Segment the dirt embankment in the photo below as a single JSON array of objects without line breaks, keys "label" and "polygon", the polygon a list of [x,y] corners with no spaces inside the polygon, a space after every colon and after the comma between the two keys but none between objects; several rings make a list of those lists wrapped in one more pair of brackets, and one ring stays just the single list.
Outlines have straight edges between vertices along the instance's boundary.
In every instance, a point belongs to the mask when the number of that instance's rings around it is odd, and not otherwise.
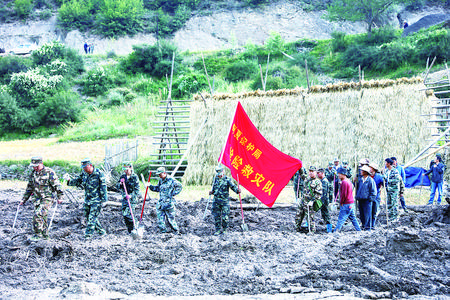
[{"label": "dirt embankment", "polygon": [[[400,217],[400,222],[386,226],[383,210],[380,215],[380,225],[377,230],[366,232],[354,232],[351,224],[346,225],[342,233],[326,235],[323,223],[318,225],[318,234],[312,235],[294,232],[293,223],[295,212],[291,207],[269,209],[253,208],[245,211],[246,222],[251,230],[242,234],[239,208],[232,209],[230,233],[217,237],[213,236],[212,216],[208,214],[206,220],[202,220],[206,200],[190,203],[180,201],[177,206],[180,235],[158,233],[155,221],[155,198],[147,202],[144,218],[146,232],[142,240],[136,241],[126,234],[119,207],[107,205],[99,218],[109,235],[87,241],[83,240],[84,220],[82,212],[82,191],[71,190],[79,202],[66,202],[58,207],[48,239],[30,243],[32,208],[30,203],[20,209],[15,231],[11,229],[17,205],[24,191],[6,188],[0,192],[0,292],[4,298],[14,299],[37,295],[41,298],[61,297],[75,298],[85,295],[118,298],[129,297],[137,299],[146,295],[182,296],[191,295],[259,295],[264,298],[273,295],[290,295],[308,299],[333,296],[335,300],[353,297],[376,299],[381,298],[402,298],[419,299],[439,295],[444,298],[450,294],[450,211],[448,206],[434,207],[414,207]],[[111,193],[110,200],[119,200],[118,195]],[[334,225],[337,218],[336,211],[333,216]]]}]

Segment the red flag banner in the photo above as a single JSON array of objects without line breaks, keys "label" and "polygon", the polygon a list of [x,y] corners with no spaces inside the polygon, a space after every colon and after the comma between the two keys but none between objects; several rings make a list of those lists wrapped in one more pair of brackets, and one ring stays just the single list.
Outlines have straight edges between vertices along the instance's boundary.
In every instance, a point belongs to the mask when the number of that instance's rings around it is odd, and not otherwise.
[{"label": "red flag banner", "polygon": [[244,110],[239,101],[227,140],[219,160],[223,164],[231,170],[232,177],[236,180],[264,204],[269,207],[272,207],[279,194],[302,164],[300,160],[283,153],[270,144],[261,134],[253,124]]}]

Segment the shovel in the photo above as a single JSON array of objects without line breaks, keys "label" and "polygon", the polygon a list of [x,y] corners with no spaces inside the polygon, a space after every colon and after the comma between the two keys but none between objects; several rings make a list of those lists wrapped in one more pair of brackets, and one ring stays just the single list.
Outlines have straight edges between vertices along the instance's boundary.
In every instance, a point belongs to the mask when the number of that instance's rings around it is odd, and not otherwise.
[{"label": "shovel", "polygon": [[21,203],[20,201],[19,204],[18,204],[14,220],[12,228],[13,230],[15,227],[16,221],[18,216],[19,210]]},{"label": "shovel", "polygon": [[133,211],[131,206],[130,199],[130,198],[127,191],[125,181],[124,179],[123,181],[121,181],[123,185],[126,196],[126,197],[130,211],[131,217],[132,215],[133,225],[133,229],[131,232],[132,238],[134,239],[138,239],[139,237],[136,227],[136,225]]},{"label": "shovel", "polygon": [[54,217],[55,216],[58,204],[58,201],[56,201],[55,207],[53,213],[49,224],[47,230],[47,236],[49,232],[53,221]]},{"label": "shovel", "polygon": [[[143,217],[144,209],[147,195],[150,181],[151,177],[151,171],[150,171],[146,187],[146,189],[143,202],[140,218],[138,222],[137,229],[137,234],[139,238],[143,238],[144,228],[141,224]],[[142,180],[144,183],[145,184],[144,178],[142,174],[141,173]]]},{"label": "shovel", "polygon": [[[244,232],[247,231],[248,231],[248,226],[249,225],[245,224],[243,210],[242,202],[241,197],[241,193],[238,193],[239,197],[241,213],[242,218],[242,222],[241,227]],[[239,176],[237,173],[238,188],[240,191]]]}]

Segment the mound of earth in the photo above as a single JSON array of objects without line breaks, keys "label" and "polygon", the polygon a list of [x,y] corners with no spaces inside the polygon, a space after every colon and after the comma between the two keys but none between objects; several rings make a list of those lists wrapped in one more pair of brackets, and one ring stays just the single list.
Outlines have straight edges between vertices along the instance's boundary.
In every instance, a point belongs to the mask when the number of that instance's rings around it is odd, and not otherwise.
[{"label": "mound of earth", "polygon": [[[203,220],[206,198],[195,202],[178,202],[177,220],[182,234],[159,233],[156,224],[156,199],[147,200],[144,218],[145,234],[141,240],[134,240],[127,234],[120,212],[120,206],[108,205],[102,211],[100,221],[108,233],[105,237],[84,241],[84,217],[82,211],[83,191],[70,190],[75,198],[58,206],[48,240],[30,241],[33,210],[31,202],[20,208],[15,230],[12,229],[15,213],[23,191],[16,189],[3,189],[0,194],[0,293],[5,299],[36,298],[57,298],[80,299],[84,297],[126,298],[139,299],[158,296],[173,297],[204,295],[219,295],[214,299],[230,299],[237,296],[247,299],[291,299],[295,297],[306,299],[399,298],[422,299],[439,295],[439,299],[445,299],[450,294],[450,211],[448,206],[416,206],[401,215],[399,222],[386,225],[385,211],[381,211],[378,229],[356,233],[348,223],[340,234],[325,234],[325,225],[318,222],[318,231],[315,235],[295,232],[294,227],[295,208],[291,206],[280,206],[269,209],[249,203],[245,211],[245,221],[251,230],[242,233],[240,226],[242,222],[238,202],[232,202],[230,233],[214,237],[211,213]],[[110,200],[119,201],[119,194],[110,193]],[[333,212],[332,221],[336,224],[337,212]]]}]

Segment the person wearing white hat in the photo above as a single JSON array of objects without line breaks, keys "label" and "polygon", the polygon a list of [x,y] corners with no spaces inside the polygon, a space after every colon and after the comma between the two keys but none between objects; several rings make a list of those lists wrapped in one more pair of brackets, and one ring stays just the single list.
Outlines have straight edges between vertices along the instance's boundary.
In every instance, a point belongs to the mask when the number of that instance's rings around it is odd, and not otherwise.
[{"label": "person wearing white hat", "polygon": [[363,165],[360,169],[361,176],[358,181],[356,197],[355,197],[358,202],[360,215],[361,225],[363,230],[368,230],[372,229],[372,224],[371,220],[372,216],[372,202],[376,201],[377,194],[375,181],[370,177],[370,169],[368,165]]}]

